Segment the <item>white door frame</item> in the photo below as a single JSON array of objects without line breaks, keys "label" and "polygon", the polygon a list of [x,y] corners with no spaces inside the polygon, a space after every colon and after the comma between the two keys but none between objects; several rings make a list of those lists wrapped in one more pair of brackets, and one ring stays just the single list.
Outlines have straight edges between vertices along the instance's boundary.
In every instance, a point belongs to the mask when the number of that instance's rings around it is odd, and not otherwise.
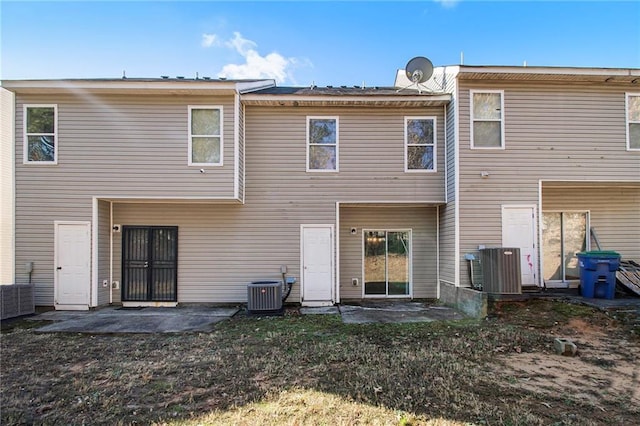
[{"label": "white door frame", "polygon": [[58,247],[59,237],[59,229],[61,225],[81,225],[87,228],[89,235],[88,247],[90,251],[92,250],[92,230],[90,221],[54,221],[54,263],[53,268],[54,276],[54,304],[56,309],[67,310],[88,310],[89,308],[92,290],[92,282],[91,278],[93,265],[91,253],[89,253],[89,267],[87,284],[87,296],[86,303],[80,304],[62,304],[58,303],[59,298],[58,293],[60,289],[60,286],[57,269],[59,265],[59,251]]},{"label": "white door frame", "polygon": [[[335,233],[335,226],[332,224],[301,224],[300,227],[300,301],[303,306],[330,306],[335,304],[336,296],[336,281],[335,240],[336,242]],[[331,288],[331,301],[323,302],[306,302],[303,300],[304,294],[304,247],[304,230],[307,228],[329,228],[331,233],[331,281],[332,279]]]},{"label": "white door frame", "polygon": [[502,244],[504,247],[505,210],[512,209],[531,209],[533,213],[532,222],[533,231],[532,240],[534,245],[532,253],[533,257],[532,261],[535,274],[534,281],[534,285],[540,287],[541,274],[540,263],[538,260],[540,257],[540,237],[538,234],[538,226],[537,226],[539,218],[537,206],[534,204],[503,204],[501,207],[501,236]]}]

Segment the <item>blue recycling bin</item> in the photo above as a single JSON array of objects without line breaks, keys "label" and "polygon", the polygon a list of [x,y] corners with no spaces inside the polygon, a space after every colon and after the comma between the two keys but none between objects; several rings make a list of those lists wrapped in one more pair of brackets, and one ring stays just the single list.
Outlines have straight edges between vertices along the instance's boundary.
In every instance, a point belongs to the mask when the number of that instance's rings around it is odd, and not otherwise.
[{"label": "blue recycling bin", "polygon": [[598,298],[613,299],[615,295],[616,275],[620,262],[620,254],[614,251],[590,251],[577,253],[580,267],[580,287],[582,297],[589,298]]}]

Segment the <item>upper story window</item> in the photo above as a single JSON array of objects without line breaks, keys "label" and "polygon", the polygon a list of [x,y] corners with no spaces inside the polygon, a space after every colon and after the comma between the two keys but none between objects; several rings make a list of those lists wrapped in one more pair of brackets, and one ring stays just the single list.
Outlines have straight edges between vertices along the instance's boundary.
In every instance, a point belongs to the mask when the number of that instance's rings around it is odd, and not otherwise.
[{"label": "upper story window", "polygon": [[504,100],[503,91],[472,91],[470,92],[471,98],[471,148],[496,149],[504,149]]},{"label": "upper story window", "polygon": [[640,94],[627,94],[627,150],[640,150]]},{"label": "upper story window", "polygon": [[307,117],[307,171],[331,172],[338,171],[338,142],[339,126],[337,117]]},{"label": "upper story window", "polygon": [[23,164],[57,164],[57,105],[24,105],[24,129]]},{"label": "upper story window", "polygon": [[189,159],[188,164],[195,166],[223,166],[223,111],[222,106],[189,106]]},{"label": "upper story window", "polygon": [[436,117],[405,117],[405,171],[436,171]]}]

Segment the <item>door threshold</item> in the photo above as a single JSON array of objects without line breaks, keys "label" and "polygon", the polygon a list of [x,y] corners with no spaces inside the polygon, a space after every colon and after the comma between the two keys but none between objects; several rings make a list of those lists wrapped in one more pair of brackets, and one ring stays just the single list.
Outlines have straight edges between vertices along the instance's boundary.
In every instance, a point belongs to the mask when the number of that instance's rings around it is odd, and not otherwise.
[{"label": "door threshold", "polygon": [[321,307],[334,306],[334,302],[330,301],[303,301],[300,306],[307,307]]},{"label": "door threshold", "polygon": [[90,306],[86,305],[79,305],[59,304],[54,304],[55,310],[70,311],[88,311]]},{"label": "door threshold", "polygon": [[122,307],[125,308],[148,307],[176,307],[178,303],[177,302],[145,301],[122,301]]}]

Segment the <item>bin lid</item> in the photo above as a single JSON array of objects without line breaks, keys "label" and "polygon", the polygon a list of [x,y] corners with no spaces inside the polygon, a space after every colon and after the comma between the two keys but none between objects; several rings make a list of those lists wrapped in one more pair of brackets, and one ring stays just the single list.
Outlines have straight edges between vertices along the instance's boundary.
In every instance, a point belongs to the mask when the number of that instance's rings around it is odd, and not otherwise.
[{"label": "bin lid", "polygon": [[593,251],[579,252],[578,251],[577,256],[587,257],[610,258],[619,258],[620,256],[619,252],[608,250],[595,250]]}]

